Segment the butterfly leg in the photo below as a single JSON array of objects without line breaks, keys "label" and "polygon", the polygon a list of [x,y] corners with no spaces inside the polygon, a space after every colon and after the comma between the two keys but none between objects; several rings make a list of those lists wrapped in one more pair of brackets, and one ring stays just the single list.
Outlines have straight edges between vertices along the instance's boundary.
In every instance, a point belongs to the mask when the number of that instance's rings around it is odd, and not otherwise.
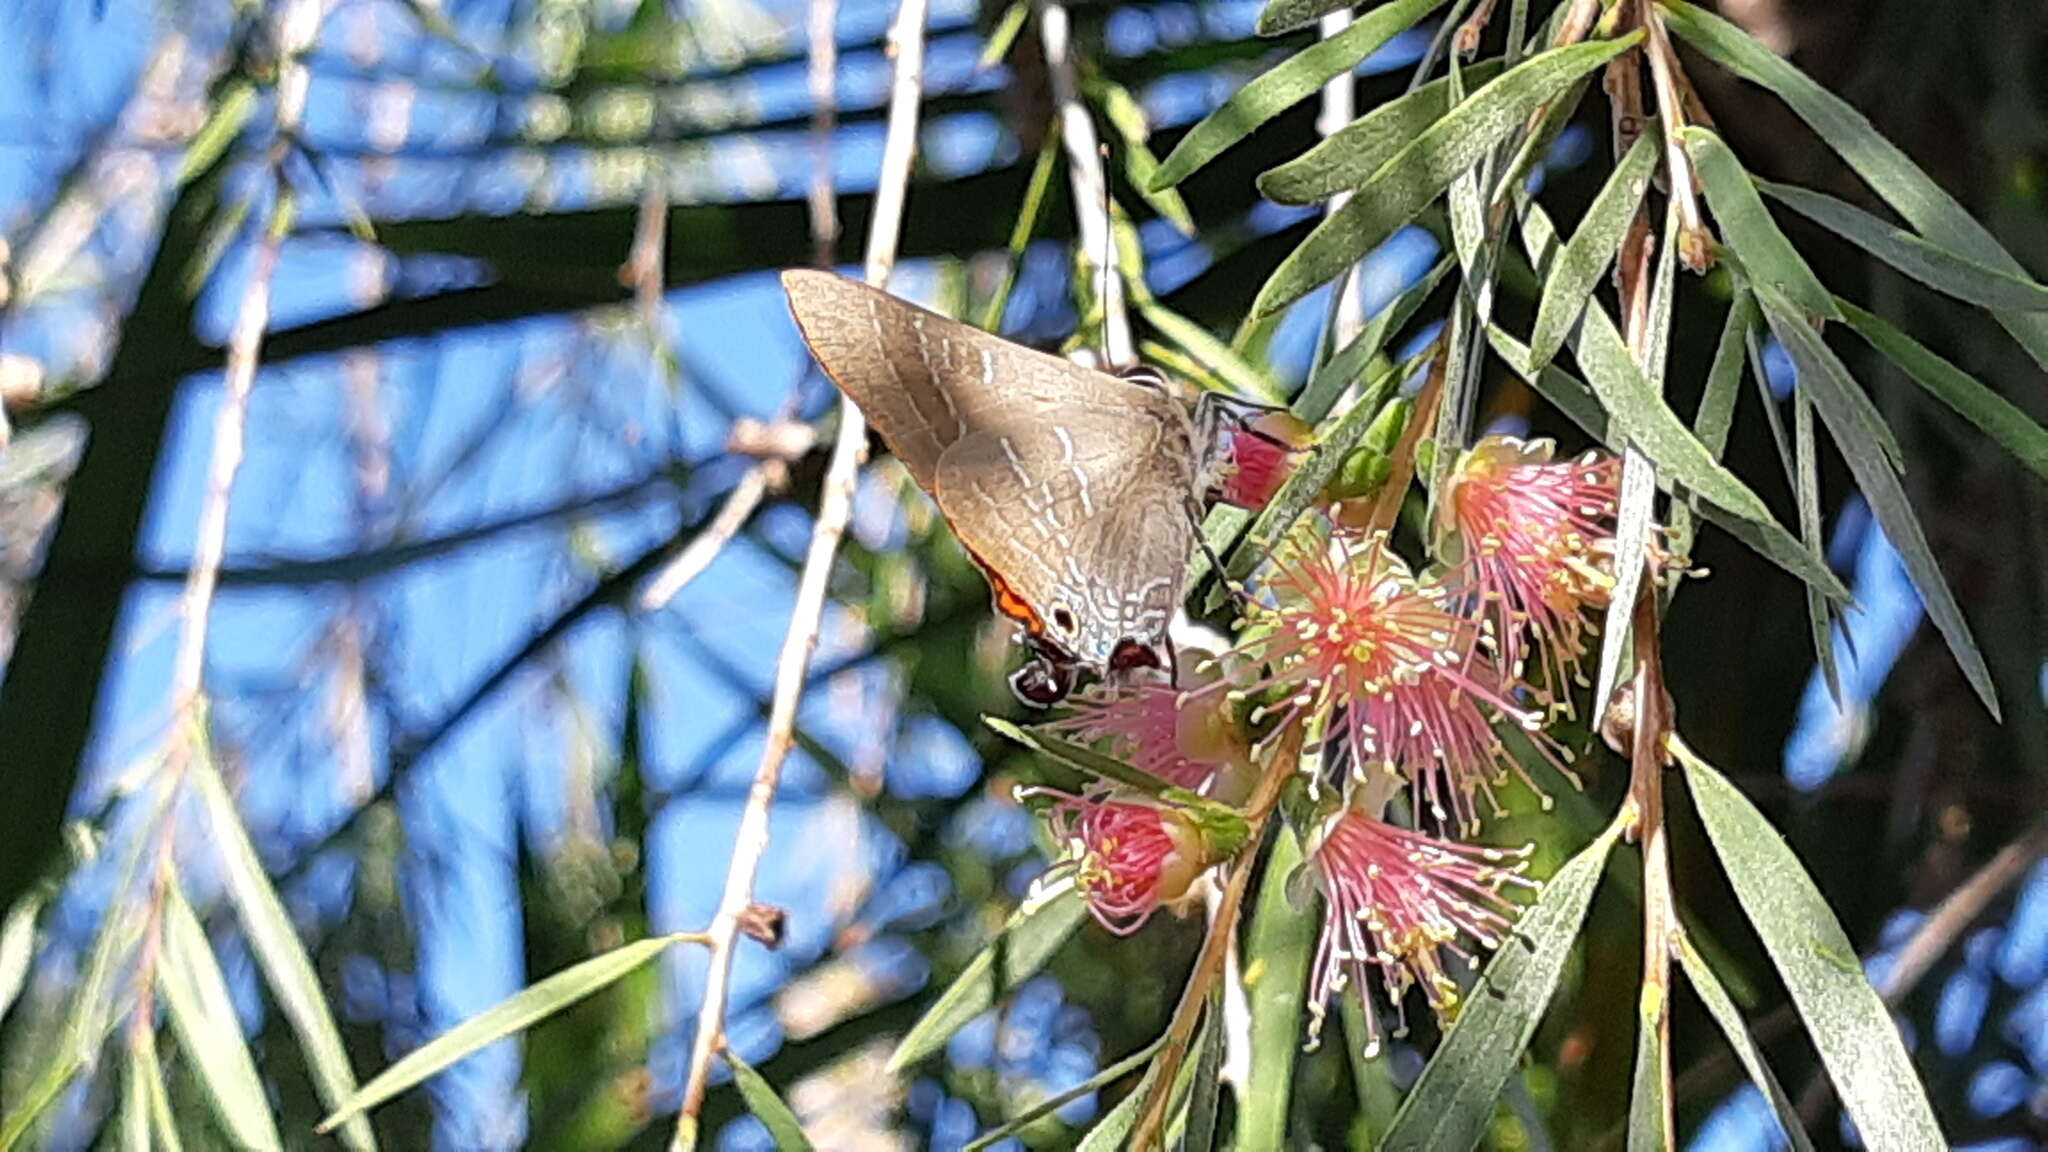
[{"label": "butterfly leg", "polygon": [[1211,545],[1202,529],[1204,517],[1198,501],[1190,500],[1187,505],[1187,511],[1194,529],[1194,534],[1199,547],[1210,562],[1211,570],[1223,584],[1226,590],[1237,603],[1249,602],[1251,597],[1244,585],[1230,577],[1221,558]]}]

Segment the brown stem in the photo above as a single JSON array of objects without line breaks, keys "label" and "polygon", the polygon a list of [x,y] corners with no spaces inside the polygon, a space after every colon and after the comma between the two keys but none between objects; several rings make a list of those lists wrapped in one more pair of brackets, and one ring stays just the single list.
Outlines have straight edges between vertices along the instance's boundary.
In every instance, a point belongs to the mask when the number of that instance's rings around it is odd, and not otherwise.
[{"label": "brown stem", "polygon": [[1459,27],[1453,42],[1454,50],[1460,55],[1469,59],[1477,52],[1482,37],[1496,7],[1497,0],[1481,0],[1477,8]]},{"label": "brown stem", "polygon": [[[709,928],[710,955],[704,995],[697,1014],[691,1055],[671,1150],[694,1149],[713,1057],[721,1050],[734,951],[753,902],[753,885],[769,841],[769,815],[788,753],[794,745],[798,708],[821,621],[831,568],[850,516],[852,495],[866,443],[866,425],[858,409],[844,400],[839,407],[840,421],[788,629],[779,655],[764,749],[742,813],[719,909]],[[895,261],[915,143],[922,86],[927,0],[902,0],[890,32],[894,69],[888,123],[865,261],[865,279],[878,287],[885,283]]]},{"label": "brown stem", "polygon": [[[1417,395],[1415,405],[1392,455],[1390,472],[1374,502],[1368,522],[1368,533],[1389,532],[1398,515],[1414,472],[1415,457],[1423,429],[1433,428],[1447,368],[1448,350],[1440,350],[1431,362],[1429,374]],[[1440,444],[1437,451],[1454,450]]]},{"label": "brown stem", "polygon": [[[1656,1067],[1649,1072],[1658,1079],[1665,1147],[1670,1148],[1676,1130],[1670,1067],[1671,965],[1679,929],[1671,883],[1663,799],[1664,744],[1672,722],[1662,669],[1655,581],[1645,578],[1637,587],[1631,625],[1635,659],[1630,797],[1643,864],[1643,948],[1638,1027],[1656,1030]],[[1616,275],[1628,348],[1639,365],[1646,365],[1656,334],[1651,331],[1652,257],[1654,247],[1646,204],[1633,217],[1617,258]],[[1645,126],[1641,54],[1630,51],[1610,64],[1603,80],[1611,103],[1613,150],[1617,160],[1633,146]],[[1645,20],[1645,5],[1639,0],[1620,20]],[[1625,467],[1648,468],[1650,462],[1631,451]]]},{"label": "brown stem", "polygon": [[1683,94],[1677,84],[1678,63],[1660,11],[1645,2],[1638,17],[1648,30],[1645,51],[1648,57],[1664,132],[1664,146],[1670,193],[1680,216],[1679,257],[1693,272],[1704,272],[1712,266],[1712,245],[1701,216],[1696,176],[1679,134],[1686,122]]},{"label": "brown stem", "polygon": [[1280,738],[1248,806],[1247,816],[1250,832],[1242,849],[1231,863],[1229,879],[1212,918],[1204,944],[1171,1021],[1150,1080],[1150,1097],[1126,1147],[1142,1152],[1161,1146],[1172,1097],[1172,1087],[1208,998],[1209,991],[1222,970],[1266,824],[1277,805],[1284,784],[1296,769],[1302,743],[1302,728],[1291,724]]}]

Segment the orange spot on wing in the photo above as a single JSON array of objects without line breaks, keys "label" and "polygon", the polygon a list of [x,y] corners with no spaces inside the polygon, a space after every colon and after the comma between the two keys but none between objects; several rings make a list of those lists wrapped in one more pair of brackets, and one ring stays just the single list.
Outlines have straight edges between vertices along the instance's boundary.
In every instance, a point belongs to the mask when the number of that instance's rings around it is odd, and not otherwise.
[{"label": "orange spot on wing", "polygon": [[993,590],[995,607],[1004,616],[1019,623],[1033,636],[1041,635],[1044,630],[1044,622],[1031,604],[1015,592],[1001,574],[970,550],[969,555],[981,570]]}]

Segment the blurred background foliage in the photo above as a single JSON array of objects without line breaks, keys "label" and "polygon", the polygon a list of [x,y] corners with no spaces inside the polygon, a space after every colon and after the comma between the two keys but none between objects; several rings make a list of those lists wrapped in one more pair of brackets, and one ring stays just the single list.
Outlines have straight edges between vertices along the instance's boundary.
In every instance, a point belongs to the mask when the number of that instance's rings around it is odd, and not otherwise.
[{"label": "blurred background foliage", "polygon": [[[884,0],[847,0],[829,15],[839,59],[823,116],[806,73],[808,7],[793,0],[277,0],[271,3],[8,4],[0,34],[16,64],[0,85],[0,655],[0,891],[0,1125],[36,1104],[24,1147],[88,1147],[128,1133],[134,1099],[197,1148],[233,1139],[307,1147],[330,1099],[309,1020],[327,1017],[358,1080],[527,983],[627,940],[703,927],[716,905],[824,464],[820,447],[751,456],[733,446],[777,420],[822,418],[834,399],[796,342],[771,271],[858,252],[871,213],[888,83]],[[1800,586],[1709,527],[1663,642],[1683,731],[1788,833],[1892,1002],[1953,1141],[2016,1148],[2048,1143],[2048,725],[2042,710],[2048,514],[2042,482],[1891,372],[1863,376],[1906,451],[1908,488],[1999,685],[2005,723],[1992,723],[1931,630],[1838,458],[1822,458],[1829,557],[1861,602],[1839,707],[1818,686]],[[731,1038],[827,1148],[951,1147],[1157,1036],[1200,939],[1200,921],[1162,917],[1131,942],[1086,927],[1041,975],[908,1076],[883,1075],[888,1048],[1014,909],[1045,848],[1009,791],[1038,772],[980,722],[1015,708],[1001,684],[1010,650],[971,565],[893,465],[864,474],[758,892],[789,913],[783,948],[740,947]],[[1720,10],[1863,110],[2040,275],[2048,265],[2048,11],[2022,0],[1950,8],[1898,0],[1725,1]],[[383,1147],[654,1147],[676,1106],[704,960],[688,947],[372,1114]],[[920,144],[894,289],[970,317],[995,300],[1054,106],[1034,35],[981,63],[1005,10],[937,0],[929,24]],[[1085,95],[1118,155],[1159,155],[1247,77],[1312,37],[1253,38],[1257,4],[1167,2],[1073,7]],[[1499,1148],[1619,1146],[1633,1051],[1638,918],[1627,901],[1605,896],[1489,1139]],[[1315,140],[1309,100],[1181,185],[1191,236],[1120,173],[1117,202],[1139,220],[1150,287],[1169,310],[1227,334],[1313,218],[1259,201],[1252,178]],[[202,537],[231,330],[255,280],[272,298],[204,654],[205,732],[175,721],[183,585]],[[1691,922],[1727,930],[1716,959],[1823,1147],[1848,1139],[1769,964],[1745,934],[1692,814],[1676,809],[1674,874]],[[1790,216],[1784,226],[1832,288],[1892,318],[2038,419],[2048,414],[2042,371],[1977,313],[1937,298]],[[1701,65],[1703,97],[1751,171],[1868,203],[1868,193],[1769,95]],[[1756,1147],[1773,1128],[1697,1002],[1683,1001],[1673,1030],[1681,1127],[1692,1147]],[[1329,1043],[1298,1072],[1295,1129],[1330,1147],[1365,1145],[1373,1099],[1415,1075],[1419,1049],[1402,1044],[1369,1069]],[[1044,346],[1074,334],[1073,205],[1055,178],[1000,318],[1004,334]],[[1540,844],[1545,875],[1618,804],[1626,769],[1596,759],[1585,792],[1543,812],[1525,795],[1490,836]],[[1588,109],[1549,155],[1545,202],[1574,220],[1605,179],[1605,118]],[[1691,413],[1720,324],[1681,278],[1671,404]],[[1368,298],[1382,300],[1434,260],[1438,240],[1410,229],[1368,261]],[[1312,296],[1260,348],[1277,379],[1301,380],[1325,305]],[[127,1020],[142,961],[191,986],[160,1038]],[[1495,366],[1480,422],[1575,435]],[[1887,987],[1897,949],[1956,893],[1988,897],[1940,932],[1931,962]],[[1747,395],[1727,455],[1745,478],[1779,472],[1769,427]],[[679,595],[654,591],[691,542],[737,510],[734,539]],[[1360,70],[1361,108],[1399,93],[1422,44],[1399,41]],[[768,1136],[725,1085],[705,1108],[720,1147],[762,1147]],[[1027,1129],[1031,1146],[1065,1145],[1126,1083]],[[840,232],[821,249],[806,199],[823,164]],[[312,965],[296,984],[264,925],[297,935]],[[1202,364],[1172,331],[1141,321],[1141,339]],[[163,1071],[161,1098],[134,1083],[146,1045]],[[128,958],[146,912],[162,957]],[[1789,524],[1794,494],[1751,479]]]}]

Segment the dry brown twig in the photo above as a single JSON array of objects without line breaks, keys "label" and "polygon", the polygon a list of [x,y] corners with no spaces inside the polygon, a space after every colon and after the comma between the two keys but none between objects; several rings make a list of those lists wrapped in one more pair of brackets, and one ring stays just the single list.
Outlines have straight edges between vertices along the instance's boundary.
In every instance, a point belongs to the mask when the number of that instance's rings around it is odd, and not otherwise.
[{"label": "dry brown twig", "polygon": [[174,874],[178,809],[189,767],[208,739],[203,701],[206,638],[222,566],[233,483],[245,453],[248,405],[270,317],[272,282],[296,199],[283,176],[283,166],[305,107],[310,75],[301,60],[314,41],[327,10],[325,0],[294,0],[278,16],[276,40],[280,53],[276,102],[276,133],[265,160],[275,199],[238,305],[227,351],[220,406],[214,420],[206,490],[195,535],[192,560],[178,607],[179,631],[171,677],[171,725],[158,779],[145,927],[139,946],[135,984],[138,1004],[131,1018],[130,1040],[138,1051],[151,1042],[156,1017],[151,1006],[162,945],[163,916]]},{"label": "dry brown twig", "polygon": [[1052,92],[1059,117],[1061,145],[1067,153],[1071,192],[1077,220],[1077,243],[1084,267],[1090,269],[1091,279],[1099,279],[1103,317],[1103,345],[1101,353],[1108,368],[1123,367],[1137,362],[1134,339],[1124,301],[1124,286],[1116,265],[1107,188],[1094,121],[1079,97],[1076,65],[1070,44],[1071,22],[1065,6],[1057,0],[1047,0],[1039,6],[1039,26]]},{"label": "dry brown twig", "polygon": [[[756,463],[741,477],[710,524],[647,583],[635,603],[642,613],[662,609],[713,562],[757,510],[766,495],[786,481],[786,463],[808,450],[816,434],[796,449],[787,437],[766,451],[752,451],[748,421],[737,421],[728,448],[737,454],[757,456]],[[811,0],[807,22],[810,51],[806,82],[813,105],[812,120],[813,177],[808,191],[808,211],[815,263],[822,267],[833,264],[839,232],[833,166],[833,140],[836,130],[837,0]],[[793,399],[770,431],[809,427],[790,420],[797,410]],[[636,251],[642,238],[636,233]]]},{"label": "dry brown twig", "polygon": [[1663,141],[1670,194],[1680,216],[1679,257],[1689,270],[1703,273],[1713,265],[1712,250],[1700,210],[1697,179],[1679,134],[1687,121],[1685,99],[1679,84],[1679,66],[1660,11],[1646,2],[1640,20],[1649,33],[1645,45],[1663,127]]},{"label": "dry brown twig", "polygon": [[[866,424],[856,406],[841,397],[839,425],[790,623],[779,657],[764,750],[742,814],[720,907],[708,930],[710,955],[704,994],[697,1014],[691,1056],[671,1149],[694,1149],[712,1060],[721,1048],[734,949],[769,837],[769,815],[786,758],[794,742],[798,706],[822,616],[830,572],[850,514],[853,490],[866,444]],[[902,0],[888,36],[894,72],[883,155],[865,261],[865,275],[869,284],[884,285],[895,261],[916,137],[922,82],[927,0]]]},{"label": "dry brown twig", "polygon": [[[1656,583],[1647,578],[1620,583],[1634,592],[1629,633],[1634,645],[1633,718],[1629,740],[1631,775],[1628,800],[1643,867],[1643,944],[1637,1027],[1655,1030],[1654,1067],[1637,1070],[1637,1076],[1655,1076],[1663,1137],[1668,1147],[1676,1131],[1670,1060],[1671,970],[1679,929],[1671,872],[1663,798],[1664,746],[1672,720],[1662,672]],[[1616,258],[1615,273],[1628,352],[1645,373],[1661,379],[1651,363],[1660,334],[1654,331],[1652,256],[1656,249],[1646,202],[1638,206]],[[1642,53],[1630,50],[1608,65],[1604,81],[1610,100],[1614,155],[1617,162],[1635,143],[1647,123],[1643,101]],[[1632,472],[1647,475],[1653,464],[1631,445],[1624,452],[1624,492]],[[1637,0],[1617,31],[1649,18],[1649,4]],[[1688,169],[1674,174],[1674,185],[1691,179]]]}]

